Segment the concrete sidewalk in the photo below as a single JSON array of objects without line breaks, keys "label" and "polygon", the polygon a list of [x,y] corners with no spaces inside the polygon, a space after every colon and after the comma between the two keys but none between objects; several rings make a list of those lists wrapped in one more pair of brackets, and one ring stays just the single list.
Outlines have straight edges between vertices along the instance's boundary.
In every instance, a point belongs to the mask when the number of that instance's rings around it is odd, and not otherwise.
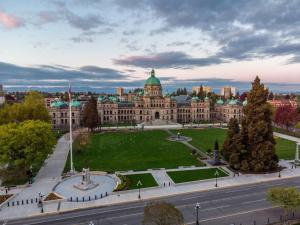
[{"label": "concrete sidewalk", "polygon": [[274,132],[274,135],[278,137],[292,141],[299,143],[300,143],[300,138],[295,137],[280,133],[276,132]]},{"label": "concrete sidewalk", "polygon": [[[162,186],[155,188],[141,189],[141,199],[151,199],[160,198],[166,196],[181,194],[190,192],[203,191],[215,189],[215,179],[211,179],[209,180],[200,181],[178,184],[164,187]],[[220,178],[218,182],[218,188],[230,187],[263,182],[287,178],[300,176],[300,167],[295,169],[291,169],[291,165],[286,161],[281,161],[280,165],[288,167],[281,172],[281,177],[279,177],[279,173],[265,174],[255,175],[247,174],[233,177],[233,176],[225,178]],[[69,202],[65,201],[61,203],[59,211],[65,211],[88,207],[109,205],[129,202],[138,201],[138,190],[129,190],[131,191],[117,192],[107,197],[95,201],[85,202]],[[40,214],[40,210],[34,203],[33,205],[29,205],[9,207],[4,207],[0,213],[0,219],[10,219],[20,217],[26,217]],[[58,212],[58,202],[46,203],[44,209],[44,213],[53,213]],[[157,174],[162,180],[166,180],[166,177],[162,177],[162,174]]]}]

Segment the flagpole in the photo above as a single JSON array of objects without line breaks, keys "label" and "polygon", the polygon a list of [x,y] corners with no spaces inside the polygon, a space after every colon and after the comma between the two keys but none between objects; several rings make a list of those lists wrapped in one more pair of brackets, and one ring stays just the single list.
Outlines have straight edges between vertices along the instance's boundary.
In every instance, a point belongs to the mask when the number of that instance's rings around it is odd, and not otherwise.
[{"label": "flagpole", "polygon": [[69,81],[69,121],[70,129],[69,127],[70,133],[70,139],[69,137],[70,144],[69,142],[70,146],[70,172],[72,173],[74,172],[73,161],[73,151],[72,144],[73,140],[72,133],[72,109],[71,104],[72,100],[71,95],[71,85]]}]

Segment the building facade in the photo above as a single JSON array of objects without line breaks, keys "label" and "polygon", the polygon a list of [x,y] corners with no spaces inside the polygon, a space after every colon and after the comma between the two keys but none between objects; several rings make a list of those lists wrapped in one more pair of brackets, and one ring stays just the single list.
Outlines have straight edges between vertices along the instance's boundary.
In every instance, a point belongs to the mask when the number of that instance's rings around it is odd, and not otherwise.
[{"label": "building facade", "polygon": [[210,119],[210,102],[208,98],[204,101],[202,101],[196,97],[191,98],[187,96],[178,96],[174,97],[167,94],[163,95],[162,92],[162,87],[159,79],[155,75],[154,70],[151,70],[151,76],[146,80],[143,91],[138,93],[132,98],[122,102],[118,97],[98,97],[98,112],[102,124],[135,123],[141,123],[145,122],[147,123],[154,120],[162,120],[166,122],[181,122],[185,123],[202,120],[209,121]]},{"label": "building facade", "polygon": [[[155,75],[155,71],[151,70],[151,75],[146,81],[143,89],[137,93],[122,94],[119,91],[118,96],[113,96],[103,95],[98,97],[97,104],[98,115],[102,126],[109,124],[126,124],[130,125],[142,123],[148,125],[155,121],[159,121],[165,124],[180,123],[198,123],[202,121],[207,121],[218,120],[227,122],[232,118],[237,118],[239,122],[242,116],[243,106],[246,102],[242,104],[237,100],[232,99],[225,102],[220,99],[214,106],[207,96],[203,100],[196,97],[191,97],[187,95],[176,96],[172,96],[168,94],[163,94],[162,87],[160,81]],[[68,103],[57,99],[50,103],[49,112],[52,118],[53,127],[59,129],[68,128],[69,124],[69,107]],[[71,103],[72,109],[72,123],[74,127],[80,127],[82,124],[83,104],[76,100]]]}]

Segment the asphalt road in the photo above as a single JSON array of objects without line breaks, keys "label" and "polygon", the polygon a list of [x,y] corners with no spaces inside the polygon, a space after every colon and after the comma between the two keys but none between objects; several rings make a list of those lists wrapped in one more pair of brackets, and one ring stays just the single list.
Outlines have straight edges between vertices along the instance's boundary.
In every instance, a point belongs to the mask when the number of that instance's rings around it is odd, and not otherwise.
[{"label": "asphalt road", "polygon": [[[183,214],[187,225],[192,225],[196,224],[196,214],[195,205],[198,201],[202,207],[199,210],[199,220],[201,225],[229,225],[233,224],[238,225],[265,225],[268,221],[272,222],[279,221],[282,214],[282,210],[269,204],[266,199],[266,190],[273,187],[290,186],[300,188],[300,178],[282,179],[279,178],[275,181],[229,188],[216,188],[215,190],[178,195],[160,199],[170,202],[175,205]],[[43,216],[11,221],[3,221],[2,224],[11,225],[102,225],[140,225],[142,219],[144,206],[149,202],[141,200],[137,202],[112,206],[80,210],[64,213]],[[299,217],[299,213],[294,216]]]}]

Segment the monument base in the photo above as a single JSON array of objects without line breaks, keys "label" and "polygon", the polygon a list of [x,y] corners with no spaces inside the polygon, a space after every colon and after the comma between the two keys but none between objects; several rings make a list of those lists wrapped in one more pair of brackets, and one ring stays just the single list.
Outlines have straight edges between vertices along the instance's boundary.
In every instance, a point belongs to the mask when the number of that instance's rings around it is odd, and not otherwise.
[{"label": "monument base", "polygon": [[77,184],[73,185],[73,187],[79,190],[86,191],[86,190],[90,190],[97,187],[98,186],[100,185],[97,183],[91,183],[87,184],[82,182],[82,183]]}]

